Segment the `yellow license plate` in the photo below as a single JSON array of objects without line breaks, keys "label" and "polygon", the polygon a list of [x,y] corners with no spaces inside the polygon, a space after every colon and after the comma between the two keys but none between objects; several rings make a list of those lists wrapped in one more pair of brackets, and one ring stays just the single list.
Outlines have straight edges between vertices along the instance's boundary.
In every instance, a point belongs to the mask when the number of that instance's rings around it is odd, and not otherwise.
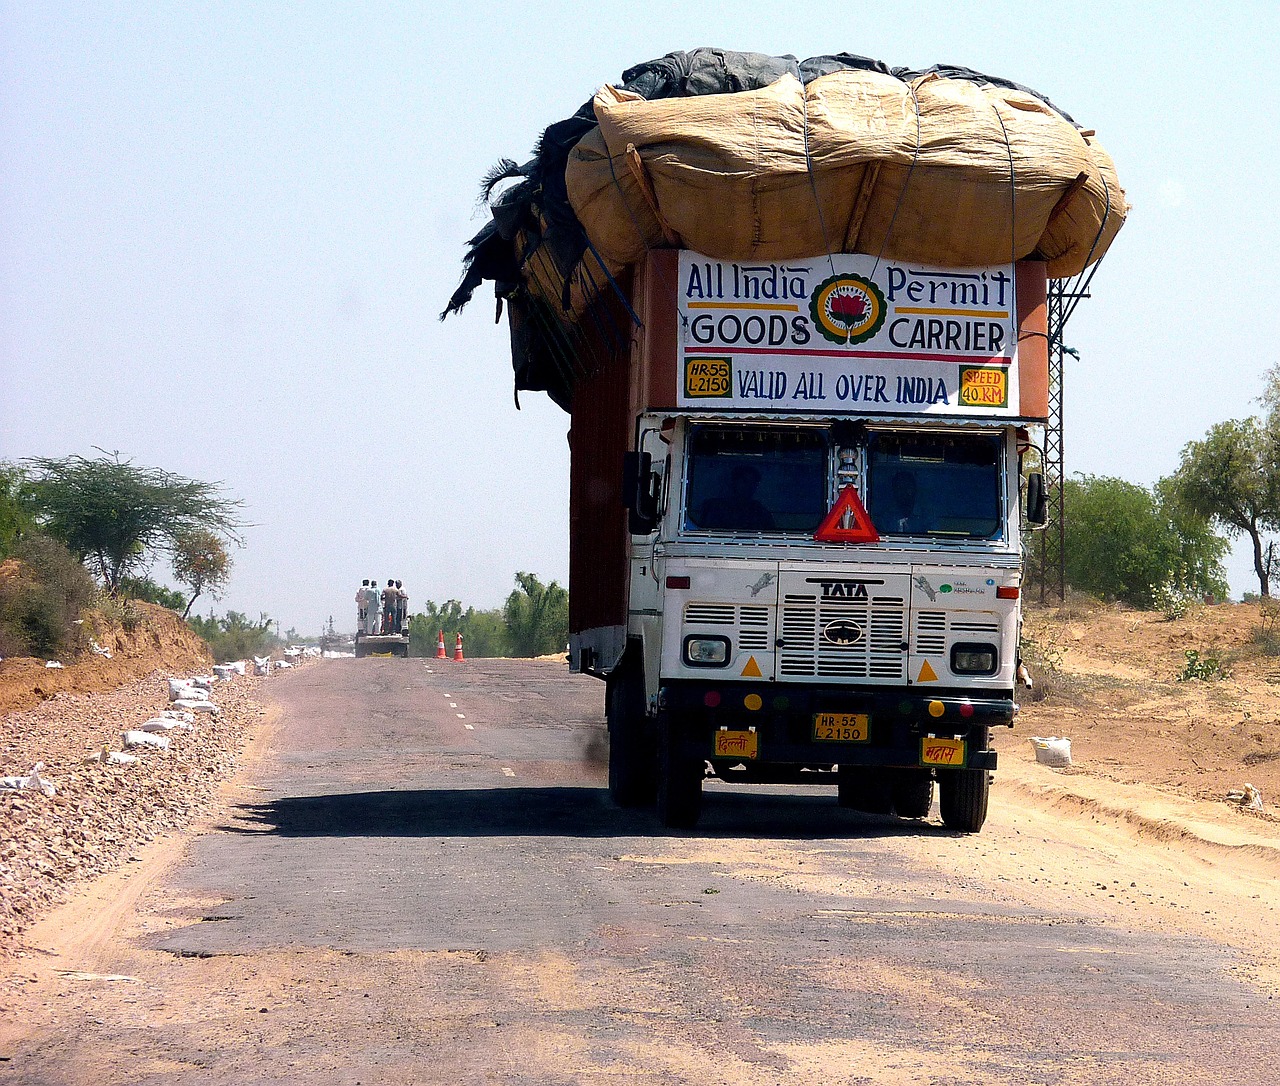
[{"label": "yellow license plate", "polygon": [[719,730],[714,733],[714,756],[747,759],[758,759],[758,733],[744,730]]},{"label": "yellow license plate", "polygon": [[942,738],[923,738],[921,742],[921,764],[930,766],[961,767],[965,766],[965,740]]},{"label": "yellow license plate", "polygon": [[813,740],[820,741],[865,742],[869,739],[869,714],[835,713],[819,713],[813,717]]}]

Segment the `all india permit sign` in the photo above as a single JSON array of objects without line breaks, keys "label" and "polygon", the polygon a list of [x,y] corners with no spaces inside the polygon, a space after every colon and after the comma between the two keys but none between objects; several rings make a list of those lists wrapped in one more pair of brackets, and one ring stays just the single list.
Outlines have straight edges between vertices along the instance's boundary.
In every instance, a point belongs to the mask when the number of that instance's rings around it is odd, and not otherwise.
[{"label": "all india permit sign", "polygon": [[680,329],[678,406],[692,409],[987,416],[1017,415],[1017,328],[1015,270],[1012,264],[966,269],[944,269],[853,254],[771,263],[717,261],[683,250],[679,263],[678,308]]}]

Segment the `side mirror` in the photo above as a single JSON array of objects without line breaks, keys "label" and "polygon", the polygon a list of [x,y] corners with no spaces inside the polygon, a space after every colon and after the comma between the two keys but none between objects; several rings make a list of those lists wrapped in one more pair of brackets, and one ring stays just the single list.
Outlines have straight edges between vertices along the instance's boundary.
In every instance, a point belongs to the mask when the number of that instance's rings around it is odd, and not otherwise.
[{"label": "side mirror", "polygon": [[1027,475],[1025,502],[1026,506],[1025,519],[1028,526],[1034,528],[1043,528],[1047,522],[1047,507],[1045,482],[1043,472],[1033,472]]},{"label": "side mirror", "polygon": [[624,454],[623,473],[623,499],[628,511],[629,530],[632,535],[647,535],[656,531],[659,517],[661,477],[652,470],[652,459],[650,453],[630,451]]}]

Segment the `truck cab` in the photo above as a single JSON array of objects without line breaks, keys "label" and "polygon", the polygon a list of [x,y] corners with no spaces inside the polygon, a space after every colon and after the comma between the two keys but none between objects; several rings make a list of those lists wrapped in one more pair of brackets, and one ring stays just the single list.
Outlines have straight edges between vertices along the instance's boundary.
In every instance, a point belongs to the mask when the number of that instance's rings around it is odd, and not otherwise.
[{"label": "truck cab", "polygon": [[[614,569],[622,576],[623,602],[608,627],[571,621],[571,668],[606,678],[611,793],[623,806],[654,802],[667,826],[692,826],[698,818],[703,780],[830,785],[842,806],[915,818],[928,815],[936,786],[943,822],[962,833],[980,830],[986,816],[990,775],[997,767],[990,729],[1013,725],[1016,704],[1024,532],[1044,521],[1043,486],[1034,434],[1042,416],[1035,330],[1037,293],[1030,289],[1016,315],[1012,297],[1002,310],[1012,348],[994,361],[985,342],[972,366],[962,356],[904,373],[852,350],[780,351],[765,364],[722,343],[708,353],[683,324],[664,337],[662,306],[641,307],[648,320],[630,359],[630,393],[613,417],[626,435],[617,493],[626,521]],[[868,404],[834,394],[860,378],[867,387],[893,390]],[[723,386],[727,374],[730,394],[699,396],[700,380]],[[658,268],[643,285],[687,280]],[[676,395],[663,396],[663,368],[675,370]],[[571,543],[571,596],[579,588]],[[593,554],[607,565],[598,530]],[[724,313],[754,312],[729,301]]]}]

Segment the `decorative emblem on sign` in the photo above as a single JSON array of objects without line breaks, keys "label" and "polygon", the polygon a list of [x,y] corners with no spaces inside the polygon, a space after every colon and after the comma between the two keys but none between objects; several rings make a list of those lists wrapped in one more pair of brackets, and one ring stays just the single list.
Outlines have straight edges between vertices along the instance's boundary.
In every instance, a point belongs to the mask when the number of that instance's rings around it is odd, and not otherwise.
[{"label": "decorative emblem on sign", "polygon": [[846,273],[828,278],[815,289],[810,300],[811,314],[816,327],[825,338],[834,343],[851,344],[861,343],[875,335],[883,325],[887,314],[887,305],[881,289],[869,279]]},{"label": "decorative emblem on sign", "polygon": [[861,641],[863,636],[863,629],[857,624],[848,620],[838,620],[828,623],[822,630],[822,639],[831,644],[839,646],[852,646]]}]

